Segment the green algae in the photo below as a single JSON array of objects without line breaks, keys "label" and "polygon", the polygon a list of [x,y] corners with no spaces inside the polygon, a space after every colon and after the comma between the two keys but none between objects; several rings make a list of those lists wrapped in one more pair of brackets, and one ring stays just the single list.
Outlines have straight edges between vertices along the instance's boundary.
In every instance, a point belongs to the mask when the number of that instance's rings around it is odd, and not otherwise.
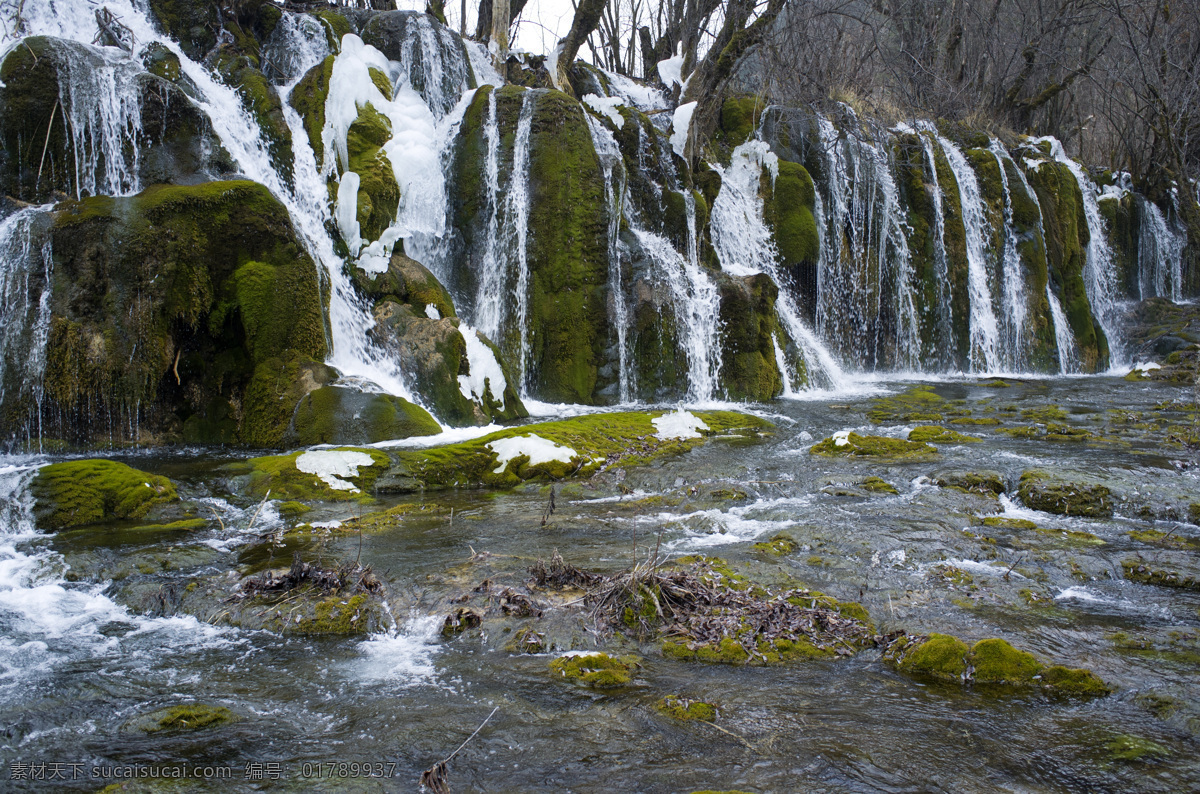
[{"label": "green algae", "polygon": [[697,720],[711,722],[715,720],[717,715],[717,708],[711,704],[702,701],[689,699],[676,695],[668,695],[655,703],[656,710],[665,715],[677,720],[684,721]]},{"label": "green algae", "polygon": [[56,463],[40,468],[31,485],[31,489],[36,501],[34,512],[39,528],[56,530],[115,519],[143,519],[151,509],[178,500],[175,487],[167,477],[148,474],[115,461],[92,459]]},{"label": "green algae", "polygon": [[830,437],[810,447],[810,454],[837,457],[861,458],[863,457],[893,460],[924,460],[937,456],[937,450],[927,444],[880,436],[864,436],[851,432],[844,439],[845,443],[839,444],[836,438]]},{"label": "green algae", "polygon": [[869,492],[876,493],[882,493],[892,495],[898,495],[899,491],[890,483],[876,476],[870,476],[857,483],[860,487]]},{"label": "green algae", "polygon": [[988,516],[983,519],[983,524],[986,526],[1003,528],[1013,530],[1035,530],[1039,529],[1038,525],[1034,522],[1027,519],[1020,519],[998,516]]},{"label": "green algae", "polygon": [[917,426],[908,434],[908,441],[937,444],[959,444],[981,442],[981,438],[964,434],[939,426]]},{"label": "green algae", "polygon": [[1021,475],[1018,491],[1021,500],[1030,508],[1060,515],[1094,517],[1110,517],[1113,513],[1113,503],[1111,491],[1104,485],[1073,482],[1040,470],[1026,470]]},{"label": "green algae", "polygon": [[931,386],[915,386],[900,394],[875,399],[867,416],[872,422],[879,423],[890,421],[941,421],[943,417],[941,411],[944,399],[935,393]]},{"label": "green algae", "polygon": [[237,717],[228,708],[198,703],[174,706],[148,715],[147,720],[139,726],[141,731],[147,733],[191,731],[214,727],[234,721]]},{"label": "green algae", "polygon": [[1170,756],[1171,752],[1164,746],[1148,739],[1127,734],[1123,734],[1111,740],[1105,744],[1105,750],[1111,760],[1124,762],[1143,761]]},{"label": "green algae", "polygon": [[773,536],[767,541],[755,543],[753,549],[760,551],[776,556],[783,556],[791,553],[798,549],[799,545],[794,538],[785,533],[780,533]]},{"label": "green algae", "polygon": [[963,491],[991,497],[995,497],[1005,492],[1006,485],[999,473],[987,471],[981,472],[970,471],[966,472],[946,472],[934,477],[934,483],[943,488],[954,488]]},{"label": "green algae", "polygon": [[311,615],[302,615],[299,620],[284,621],[283,626],[285,632],[307,635],[339,635],[343,636],[363,634],[367,633],[370,622],[367,618],[367,610],[369,598],[366,594],[359,594],[346,598],[339,595],[332,595],[315,602]]},{"label": "green algae", "polygon": [[578,681],[590,687],[598,689],[608,689],[619,688],[629,685],[632,681],[632,670],[637,661],[629,657],[615,658],[605,653],[597,652],[584,654],[575,654],[554,658],[549,664],[550,669],[562,677]]}]

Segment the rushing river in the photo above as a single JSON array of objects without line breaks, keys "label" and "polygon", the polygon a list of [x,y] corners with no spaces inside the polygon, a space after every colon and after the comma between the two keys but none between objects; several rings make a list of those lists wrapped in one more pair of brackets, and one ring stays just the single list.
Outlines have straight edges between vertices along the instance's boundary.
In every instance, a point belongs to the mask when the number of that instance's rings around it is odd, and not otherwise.
[{"label": "rushing river", "polygon": [[[454,791],[997,791],[1182,791],[1200,788],[1200,592],[1135,583],[1122,578],[1121,561],[1140,556],[1154,567],[1196,574],[1197,526],[1168,518],[1200,499],[1197,454],[1169,440],[1190,419],[1168,403],[1193,399],[1191,389],[1097,377],[1025,381],[945,380],[931,384],[938,395],[972,417],[997,417],[999,424],[955,427],[983,437],[983,443],[941,447],[936,461],[895,464],[812,457],[808,446],[842,429],[905,437],[913,422],[868,422],[876,397],[902,393],[911,382],[877,382],[859,396],[750,406],[777,426],[768,438],[715,439],[677,458],[558,486],[555,511],[543,527],[548,490],[429,492],[439,511],[408,516],[397,528],[362,535],[283,535],[282,549],[258,537],[289,526],[276,510],[231,495],[220,467],[233,453],[194,449],[121,454],[119,459],[177,482],[181,497],[204,504],[209,526],[189,532],[145,534],[105,526],[47,535],[33,528],[28,483],[43,457],[3,460],[0,571],[0,751],[6,790],[95,790],[114,782],[114,766],[228,767],[228,780],[184,780],[181,789],[413,791],[422,771],[453,752],[495,707],[494,717],[448,766]],[[514,622],[491,621],[448,640],[439,632],[452,600],[485,579],[521,587],[530,564],[555,552],[584,569],[611,573],[655,552],[661,555],[715,554],[763,583],[799,582],[866,607],[880,632],[951,633],[970,641],[998,635],[1050,662],[1091,669],[1116,689],[1110,696],[1084,700],[917,681],[885,665],[874,649],[849,658],[765,667],[737,667],[665,660],[655,647],[616,637],[604,646],[642,657],[632,686],[603,693],[556,680],[546,667],[553,654],[516,655],[503,650]],[[363,561],[384,581],[394,627],[372,636],[324,639],[233,628],[217,614],[177,615],[172,595],[196,580],[234,590],[240,577],[290,558],[297,548],[309,559]],[[1020,472],[1034,467],[1104,480],[1117,500],[1113,519],[1068,518],[1028,510],[1014,495]],[[193,701],[228,707],[237,719],[204,730],[146,733],[139,721],[158,709]],[[549,601],[545,616],[528,624],[579,647],[594,647],[586,614]],[[1001,433],[1036,421],[1020,413],[1055,405],[1066,415],[1059,423],[1092,433],[1085,441],[1055,441]],[[1008,487],[999,500],[935,486],[938,472],[952,469],[998,471]],[[714,725],[666,719],[652,705],[671,693],[708,700],[720,709]],[[1053,532],[983,527],[979,516],[1026,518]],[[799,548],[778,558],[752,548],[783,531]],[[350,515],[346,506],[318,508],[303,520],[320,522]],[[871,493],[860,486],[866,476],[882,477],[899,494]],[[1154,529],[1176,540],[1155,545],[1129,535]]]}]

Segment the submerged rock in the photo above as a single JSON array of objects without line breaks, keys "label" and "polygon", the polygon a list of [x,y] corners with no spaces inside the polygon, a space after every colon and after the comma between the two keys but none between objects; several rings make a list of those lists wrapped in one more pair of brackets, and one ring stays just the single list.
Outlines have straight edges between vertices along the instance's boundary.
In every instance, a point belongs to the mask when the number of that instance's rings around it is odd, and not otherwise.
[{"label": "submerged rock", "polygon": [[1072,481],[1038,470],[1027,470],[1022,473],[1018,490],[1021,500],[1029,507],[1054,514],[1093,517],[1110,517],[1113,513],[1112,493],[1106,486]]},{"label": "submerged rock", "polygon": [[194,731],[214,727],[232,722],[237,718],[229,708],[201,703],[193,703],[169,707],[153,712],[135,721],[134,728],[146,733]]}]

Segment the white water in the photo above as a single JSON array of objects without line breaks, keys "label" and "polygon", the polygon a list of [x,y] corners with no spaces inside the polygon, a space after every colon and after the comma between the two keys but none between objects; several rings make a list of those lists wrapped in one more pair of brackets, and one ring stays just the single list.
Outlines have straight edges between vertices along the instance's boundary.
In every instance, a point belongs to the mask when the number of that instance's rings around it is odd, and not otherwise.
[{"label": "white water", "polygon": [[1024,277],[1024,270],[1017,248],[1011,188],[1005,164],[1012,158],[997,139],[991,139],[989,148],[995,158],[1000,172],[1004,195],[1003,217],[1004,221],[1002,252],[1000,257],[1001,293],[1001,366],[1008,371],[1017,372],[1025,371],[1028,367],[1032,337],[1029,333],[1028,315],[1029,311],[1027,290]]},{"label": "white water", "polygon": [[970,299],[970,347],[968,362],[970,371],[978,373],[999,371],[1001,367],[999,352],[999,326],[992,303],[991,282],[985,251],[986,212],[976,175],[965,157],[953,142],[940,135],[938,140],[958,183],[959,195],[966,238],[966,251],[968,263],[968,291]]},{"label": "white water", "polygon": [[1184,233],[1169,224],[1158,205],[1138,195],[1137,202],[1140,212],[1138,250],[1139,276],[1138,280],[1139,298],[1143,300],[1152,297],[1164,297],[1176,302],[1182,301],[1182,254],[1187,241]]},{"label": "white water", "polygon": [[1117,284],[1108,237],[1108,230],[1098,208],[1100,192],[1095,184],[1085,173],[1081,165],[1067,156],[1061,142],[1052,137],[1034,139],[1034,142],[1050,142],[1052,156],[1070,170],[1080,188],[1090,238],[1087,248],[1087,259],[1083,274],[1087,295],[1095,318],[1107,337],[1110,353],[1110,369],[1117,369],[1127,365],[1117,303]]},{"label": "white water", "polygon": [[[22,208],[0,221],[0,405],[5,404],[7,382],[18,384],[17,397],[32,400],[34,410],[33,423],[38,424],[41,415],[42,383],[45,366],[45,351],[49,328],[52,264],[51,238],[45,229],[38,229],[38,221],[52,206]],[[40,439],[39,426],[24,427],[26,440]],[[15,426],[7,429],[15,435],[19,430]]]},{"label": "white water", "polygon": [[1051,311],[1056,341],[1060,371],[1064,374],[1077,372],[1079,368],[1079,356],[1076,343],[1060,301],[1053,291],[1048,279],[1046,289],[1047,298]]},{"label": "white water", "polygon": [[263,43],[263,72],[279,85],[291,84],[300,78],[314,65],[324,60],[331,53],[322,23],[313,16],[285,11],[269,37]]},{"label": "white water", "polygon": [[945,218],[942,188],[937,176],[936,157],[933,137],[930,133],[921,135],[926,166],[926,184],[932,186],[932,200],[934,207],[934,264],[938,290],[937,311],[937,338],[940,342],[938,363],[946,370],[955,359],[952,308],[952,286],[949,276],[949,264],[945,243]]},{"label": "white water", "polygon": [[[809,388],[841,390],[849,386],[847,377],[832,354],[805,323],[793,296],[778,270],[775,244],[763,217],[763,202],[758,190],[764,169],[774,176],[778,170],[778,160],[764,141],[754,140],[741,145],[734,150],[729,167],[725,169],[715,166],[722,174],[721,189],[713,205],[710,229],[714,246],[723,270],[737,277],[765,273],[780,287],[775,309],[778,317],[806,364]],[[785,383],[794,383],[793,374],[784,366],[781,370]]]}]

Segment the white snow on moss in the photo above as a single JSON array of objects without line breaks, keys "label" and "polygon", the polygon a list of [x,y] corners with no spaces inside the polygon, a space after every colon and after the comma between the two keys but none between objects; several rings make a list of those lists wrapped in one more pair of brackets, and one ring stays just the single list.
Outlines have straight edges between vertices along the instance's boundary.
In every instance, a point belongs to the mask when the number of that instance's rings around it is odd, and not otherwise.
[{"label": "white snow on moss", "polygon": [[840,430],[832,436],[835,446],[846,446],[849,442],[848,437],[852,431],[850,430]]},{"label": "white snow on moss", "polygon": [[297,457],[295,464],[299,471],[317,476],[332,489],[359,492],[359,488],[341,477],[357,477],[359,467],[371,466],[374,462],[371,456],[365,453],[351,450],[316,450],[306,452]]},{"label": "white snow on moss", "polygon": [[602,97],[597,94],[590,93],[583,96],[583,101],[594,111],[605,116],[619,129],[623,128],[624,119],[617,108],[625,104],[624,99],[618,96],[608,97]]},{"label": "white snow on moss", "polygon": [[460,391],[465,398],[484,402],[489,389],[493,399],[504,406],[504,395],[507,385],[503,371],[493,351],[479,339],[476,330],[462,322],[458,328],[465,341],[469,372],[465,375],[458,375]]},{"label": "white snow on moss", "polygon": [[690,412],[680,409],[674,412],[665,414],[652,420],[652,424],[657,428],[656,436],[661,439],[686,439],[702,437],[698,430],[709,430],[708,426],[699,418]]},{"label": "white snow on moss", "polygon": [[425,310],[426,316],[430,319],[437,320],[441,319],[440,312],[434,304],[427,304]]},{"label": "white snow on moss", "polygon": [[498,455],[498,466],[494,469],[494,473],[502,473],[510,461],[523,455],[529,455],[529,466],[556,461],[568,463],[578,455],[574,449],[556,444],[535,434],[499,439],[488,443],[486,447]]}]

